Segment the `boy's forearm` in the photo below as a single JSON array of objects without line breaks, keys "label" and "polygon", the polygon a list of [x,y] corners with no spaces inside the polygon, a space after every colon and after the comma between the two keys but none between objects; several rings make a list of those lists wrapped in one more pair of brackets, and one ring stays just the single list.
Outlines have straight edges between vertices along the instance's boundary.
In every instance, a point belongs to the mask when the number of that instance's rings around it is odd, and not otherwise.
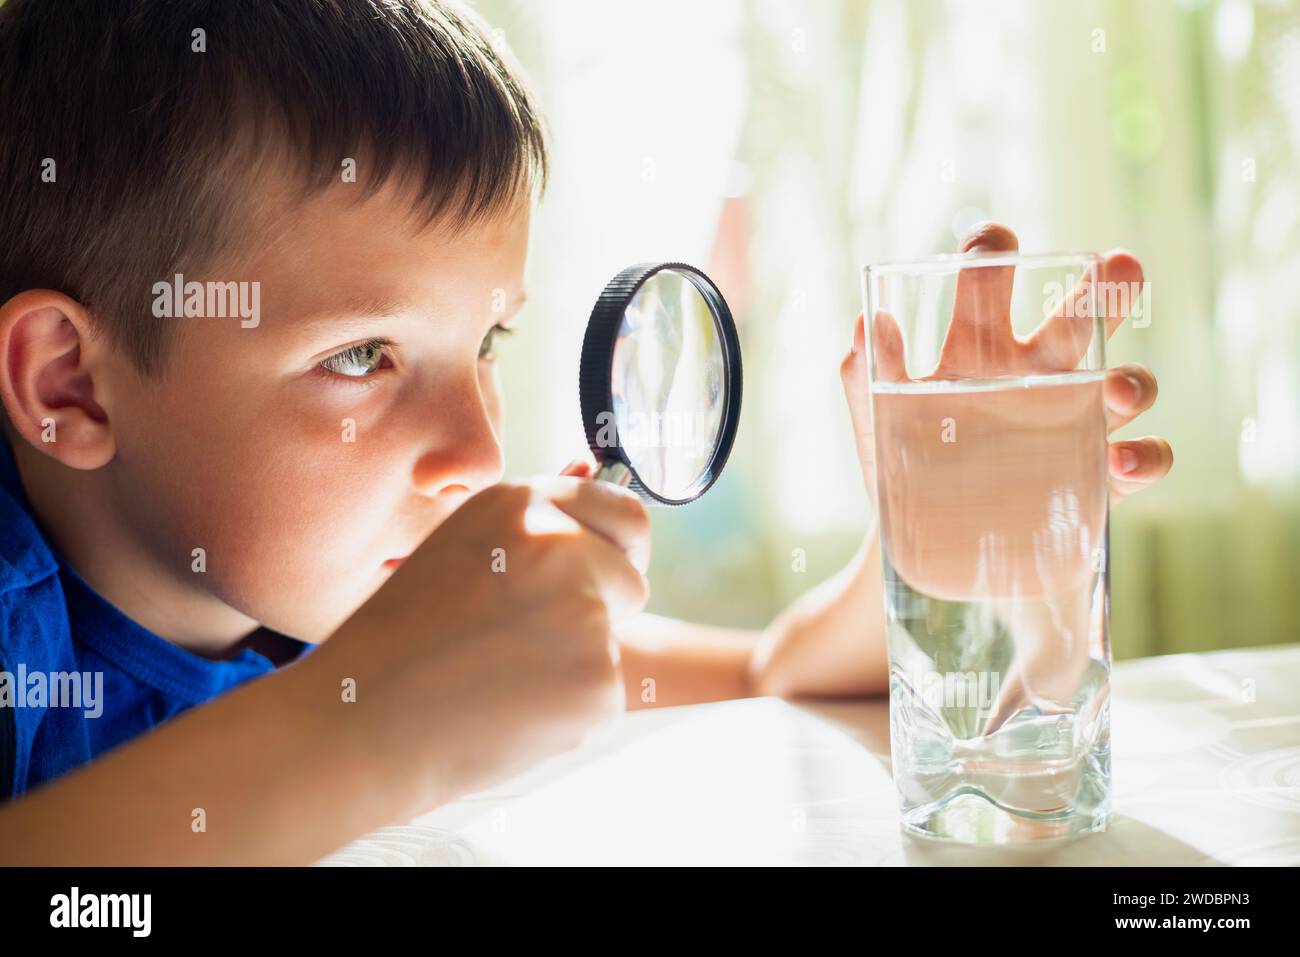
[{"label": "boy's forearm", "polygon": [[628,708],[677,705],[762,695],[866,695],[887,693],[889,668],[884,631],[883,592],[877,527],[873,529],[845,568],[795,601],[760,632],[707,626],[646,614],[638,615],[616,628],[620,643]]},{"label": "boy's forearm", "polygon": [[164,865],[307,864],[374,827],[413,816],[422,809],[404,805],[368,756],[326,674],[308,659],[250,683],[169,722],[146,735],[0,809],[0,865]]},{"label": "boy's forearm", "polygon": [[889,666],[884,624],[883,588],[877,523],[848,564],[839,573],[802,596],[774,620],[763,635],[754,657],[751,681],[755,694],[829,696],[857,696],[887,693],[889,684]]},{"label": "boy's forearm", "polygon": [[616,627],[622,658],[622,667],[629,709],[679,705],[747,697],[753,694],[750,679],[750,660],[760,632],[701,625],[649,614],[639,614]]}]

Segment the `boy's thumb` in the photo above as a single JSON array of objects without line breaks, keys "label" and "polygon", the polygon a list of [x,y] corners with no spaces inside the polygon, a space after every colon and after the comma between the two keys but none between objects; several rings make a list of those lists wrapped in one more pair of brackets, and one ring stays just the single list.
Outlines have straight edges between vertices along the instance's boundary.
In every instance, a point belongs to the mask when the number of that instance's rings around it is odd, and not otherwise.
[{"label": "boy's thumb", "polygon": [[859,315],[855,324],[852,347],[841,363],[840,371],[855,437],[856,446],[868,495],[874,506],[876,500],[875,447],[871,421],[870,392],[867,367],[868,359],[865,347],[864,317]]}]

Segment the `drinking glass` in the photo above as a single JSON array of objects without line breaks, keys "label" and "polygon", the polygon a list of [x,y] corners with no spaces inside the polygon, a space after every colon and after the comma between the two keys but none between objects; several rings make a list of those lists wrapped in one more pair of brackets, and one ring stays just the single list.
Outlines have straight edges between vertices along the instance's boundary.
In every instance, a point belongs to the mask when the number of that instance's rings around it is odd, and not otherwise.
[{"label": "drinking glass", "polygon": [[1107,436],[1102,392],[1107,308],[1099,255],[979,252],[864,268],[871,411],[890,679],[891,752],[905,831],[968,844],[1008,844],[1068,838],[1105,828],[1110,805]]}]

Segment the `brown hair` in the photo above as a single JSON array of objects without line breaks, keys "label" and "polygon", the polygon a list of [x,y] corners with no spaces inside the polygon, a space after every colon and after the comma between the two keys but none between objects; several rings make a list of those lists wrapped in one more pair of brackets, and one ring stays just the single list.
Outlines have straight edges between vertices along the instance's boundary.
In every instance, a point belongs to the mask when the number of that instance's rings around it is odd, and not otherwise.
[{"label": "brown hair", "polygon": [[172,324],[158,322],[149,311],[152,285],[186,264],[194,269],[235,248],[248,212],[237,199],[251,165],[277,148],[293,161],[301,199],[340,181],[344,161],[358,156],[357,185],[370,194],[394,176],[413,185],[417,215],[465,225],[491,216],[544,187],[547,159],[543,120],[518,67],[475,14],[458,4],[425,0],[10,0],[0,7],[0,277],[0,303],[27,288],[56,288],[87,306],[97,325],[148,375],[161,370]]}]

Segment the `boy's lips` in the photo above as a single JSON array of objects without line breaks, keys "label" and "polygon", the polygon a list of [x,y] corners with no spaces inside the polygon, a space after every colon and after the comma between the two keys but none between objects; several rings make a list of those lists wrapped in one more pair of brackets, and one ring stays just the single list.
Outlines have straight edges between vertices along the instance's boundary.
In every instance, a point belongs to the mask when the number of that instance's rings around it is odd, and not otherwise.
[{"label": "boy's lips", "polygon": [[[417,544],[412,548],[412,552],[455,510],[454,507],[444,512],[438,513],[435,521],[416,536],[409,539]],[[402,556],[388,559],[383,562],[381,567],[388,572],[394,571],[399,567],[410,557],[410,553]],[[5,0],[0,0],[1,5]]]}]

